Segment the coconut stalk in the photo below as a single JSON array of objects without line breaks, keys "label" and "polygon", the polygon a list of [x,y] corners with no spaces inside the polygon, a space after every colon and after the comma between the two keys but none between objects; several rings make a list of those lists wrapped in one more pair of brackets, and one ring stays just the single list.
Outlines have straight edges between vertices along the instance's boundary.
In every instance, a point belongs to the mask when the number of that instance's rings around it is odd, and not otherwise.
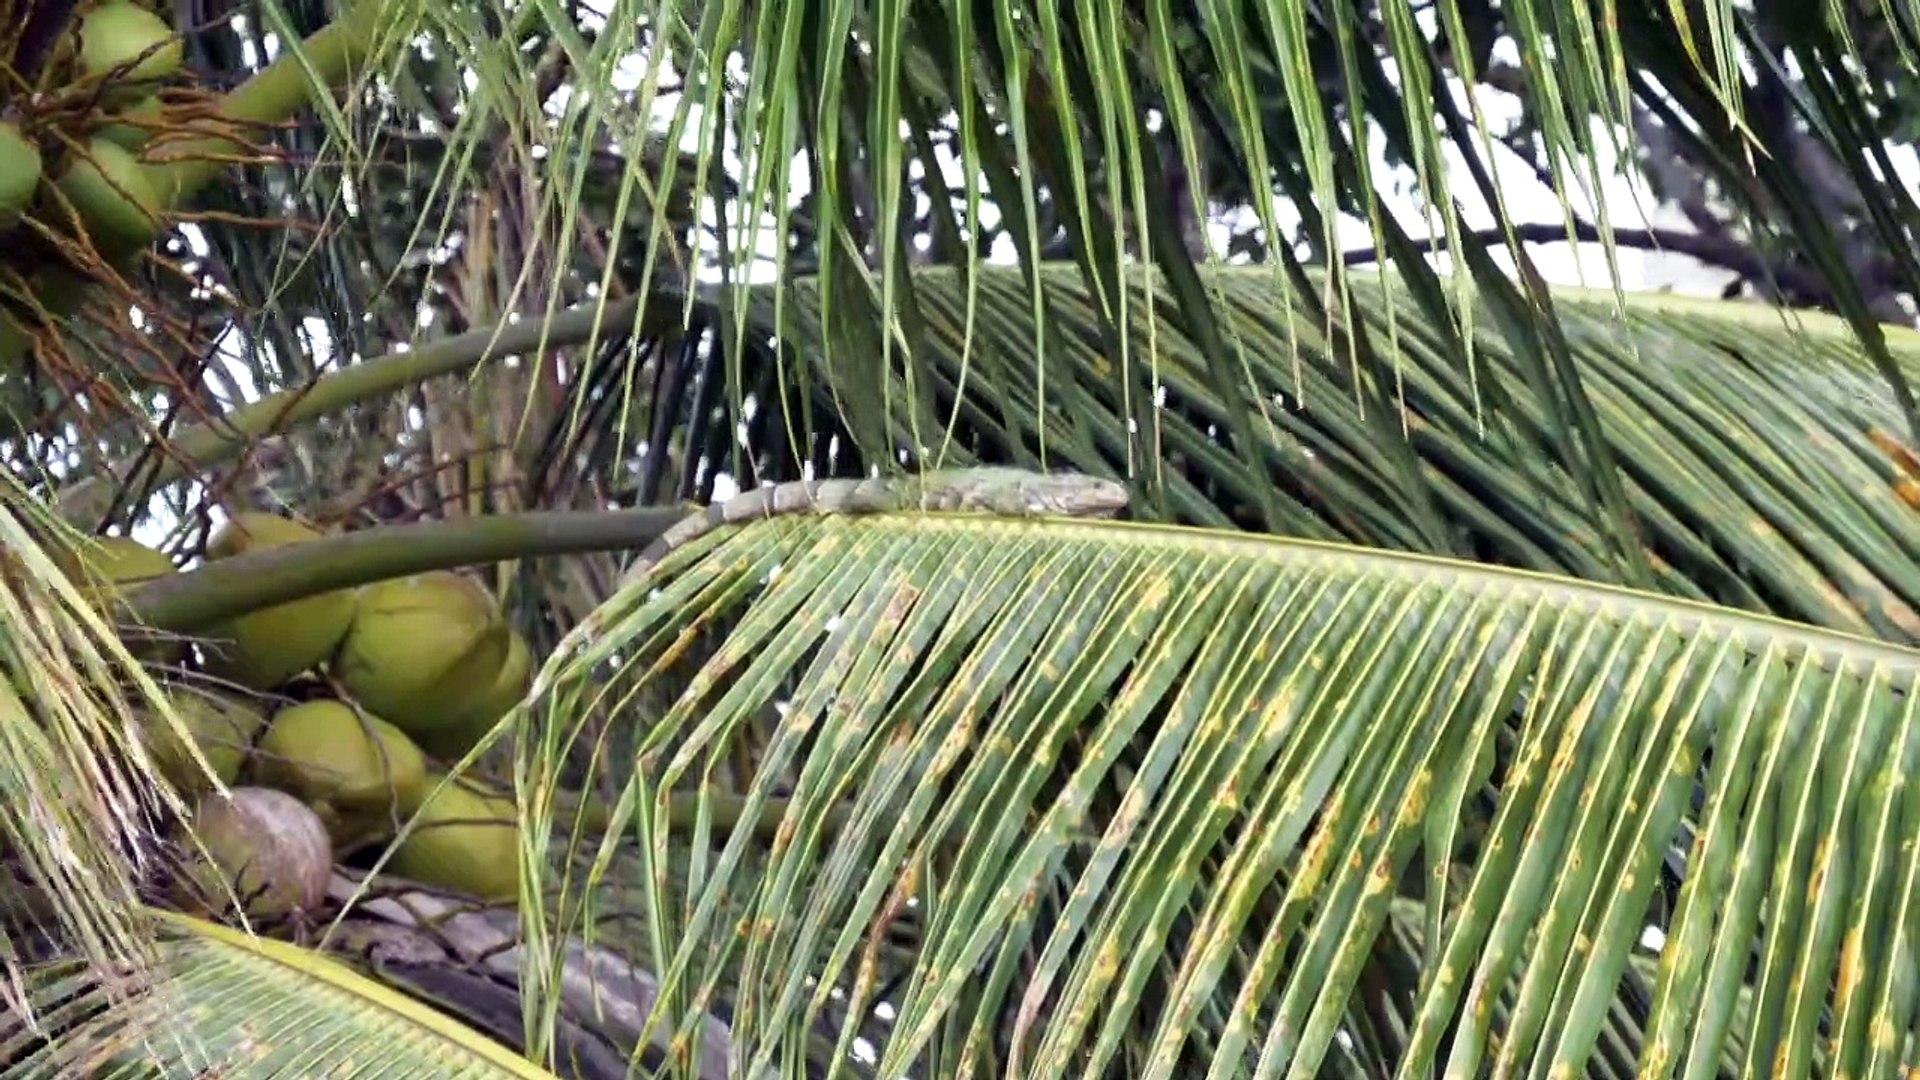
[{"label": "coconut stalk", "polygon": [[[555,971],[544,956],[528,955],[517,911],[498,907],[476,910],[422,890],[367,895],[363,882],[335,873],[330,884],[330,896],[343,906],[350,905],[355,917],[345,928],[348,942],[360,937],[392,946],[401,943],[389,934],[354,932],[374,918],[391,928],[411,930],[410,943],[447,953],[447,963],[468,963],[511,985],[526,985],[530,965],[554,983],[561,1009],[632,1054],[645,1044],[671,1055],[676,1053],[674,1027],[653,1016],[661,995],[657,976],[618,954],[575,937],[567,938],[562,962]],[[721,1080],[736,1075],[739,1064],[728,1024],[708,1014],[697,1037],[702,1045],[700,1080]]]},{"label": "coconut stalk", "polygon": [[[616,301],[585,303],[549,319],[470,331],[407,351],[397,351],[343,368],[305,385],[271,394],[214,422],[194,425],[168,441],[169,453],[153,463],[147,483],[150,491],[238,456],[252,441],[436,377],[468,371],[489,360],[556,347],[570,346],[628,332],[642,315],[643,299],[632,297]],[[139,459],[134,457],[84,479],[61,492],[54,501],[58,511],[69,523],[88,529],[109,511],[116,490],[128,481]]]},{"label": "coconut stalk", "polygon": [[429,571],[534,557],[642,548],[686,515],[678,507],[647,507],[623,511],[555,511],[494,515],[461,521],[386,526],[212,561],[196,569],[127,589],[121,596],[131,622],[166,633],[193,634],[245,614],[327,592]]},{"label": "coconut stalk", "polygon": [[[359,0],[338,19],[306,40],[298,53],[287,52],[223,97],[215,115],[243,127],[285,122],[311,101],[309,78],[327,86],[338,85],[363,65],[372,51],[386,11],[397,6],[384,0]],[[141,165],[141,174],[164,202],[161,210],[177,209],[227,166],[226,159],[245,150],[232,138],[206,137],[169,145],[169,160]],[[43,271],[28,274],[28,286],[44,298],[45,313],[56,320],[80,310],[99,287],[93,283],[72,289],[46,290]],[[32,344],[32,334],[10,317],[0,316],[0,372],[19,368]]]},{"label": "coconut stalk", "polygon": [[[401,5],[381,0],[359,0],[332,23],[305,40],[298,55],[285,54],[223,97],[216,116],[245,127],[285,122],[311,101],[309,76],[328,86],[338,85],[363,66],[375,44],[383,15]],[[170,208],[182,204],[227,166],[224,158],[247,152],[243,144],[231,139],[211,136],[166,144],[166,160],[145,165],[143,170],[156,191],[171,195]]]}]

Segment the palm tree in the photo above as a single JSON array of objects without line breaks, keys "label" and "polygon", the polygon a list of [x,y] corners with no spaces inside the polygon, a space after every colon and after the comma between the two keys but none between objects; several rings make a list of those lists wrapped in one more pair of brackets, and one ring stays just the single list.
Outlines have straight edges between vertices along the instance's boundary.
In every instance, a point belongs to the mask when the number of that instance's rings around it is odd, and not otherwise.
[{"label": "palm tree", "polygon": [[[1048,3],[173,4],[181,69],[158,37],[102,66],[98,16],[151,27],[126,4],[33,0],[20,8],[0,129],[0,179],[35,146],[0,265],[0,453],[9,468],[0,527],[0,868],[6,871],[0,1075],[309,1076],[366,1067],[414,1075],[949,1075],[1890,1074],[1915,1060],[1915,640],[1920,638],[1920,441],[1911,394],[1920,263],[1912,187],[1914,11],[1902,6]],[[301,878],[284,833],[221,865],[211,780],[300,790],[267,743],[294,705],[374,698],[346,657],[247,689],[273,729],[221,744],[189,714],[242,616],[299,637],[345,597],[357,628],[383,587],[458,567],[498,604],[462,641],[480,683],[504,669],[509,625],[539,661],[473,741],[427,752],[430,778],[345,852],[341,786],[321,797],[319,878]],[[622,555],[731,484],[981,462],[1071,468],[1130,481],[1127,522],[918,516],[785,518],[718,533],[620,588]],[[1757,304],[1547,287],[1534,246],[1554,236],[1685,251],[1762,295]],[[484,868],[512,885],[476,905],[411,847],[452,787],[479,778],[510,796],[511,837]],[[1610,200],[1579,204],[1625,158],[1690,229],[1617,229]],[[187,571],[100,585],[85,534],[139,535]],[[235,555],[211,540],[224,522],[289,509],[332,536]],[[1534,167],[1566,220],[1519,221],[1494,160]],[[1432,235],[1417,237],[1386,197],[1388,163],[1411,169]],[[379,745],[379,799],[394,794],[406,733]],[[1208,257],[1208,207],[1251,221]],[[1368,249],[1341,248],[1341,215],[1368,226]],[[1520,105],[1515,123],[1489,118],[1487,88]]]}]

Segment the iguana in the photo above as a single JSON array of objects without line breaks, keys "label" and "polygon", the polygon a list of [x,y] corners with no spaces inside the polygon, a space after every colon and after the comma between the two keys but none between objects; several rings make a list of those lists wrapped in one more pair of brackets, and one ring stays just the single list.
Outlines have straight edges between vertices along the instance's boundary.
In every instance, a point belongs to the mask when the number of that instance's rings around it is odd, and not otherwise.
[{"label": "iguana", "polygon": [[671,552],[724,525],[782,514],[869,514],[918,510],[1024,516],[1112,517],[1129,503],[1125,486],[1115,481],[1074,473],[1041,473],[1005,467],[978,467],[890,477],[789,482],[745,492],[710,507],[672,526],[643,550],[623,577],[622,587],[642,579]]}]

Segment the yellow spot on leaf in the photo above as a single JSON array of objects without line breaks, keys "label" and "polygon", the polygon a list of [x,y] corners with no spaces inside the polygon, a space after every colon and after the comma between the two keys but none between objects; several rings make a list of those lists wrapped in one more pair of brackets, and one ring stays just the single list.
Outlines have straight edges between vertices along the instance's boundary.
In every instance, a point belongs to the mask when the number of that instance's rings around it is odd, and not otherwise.
[{"label": "yellow spot on leaf", "polygon": [[1823,838],[1817,848],[1813,871],[1808,883],[1807,897],[1810,903],[1817,899],[1831,866],[1832,850],[1831,840]]},{"label": "yellow spot on leaf", "polygon": [[1849,929],[1844,939],[1837,972],[1835,994],[1837,1003],[1843,1003],[1850,999],[1856,990],[1862,977],[1860,962],[1860,953],[1862,946],[1862,937],[1860,929],[1856,927]]}]

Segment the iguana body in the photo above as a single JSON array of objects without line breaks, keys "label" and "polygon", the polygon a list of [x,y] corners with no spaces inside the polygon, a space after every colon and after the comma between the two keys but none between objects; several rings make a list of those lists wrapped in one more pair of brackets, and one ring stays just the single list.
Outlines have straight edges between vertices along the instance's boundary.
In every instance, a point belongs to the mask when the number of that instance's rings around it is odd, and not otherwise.
[{"label": "iguana body", "polygon": [[1126,488],[1118,482],[1075,473],[1048,474],[1008,468],[983,467],[892,477],[791,482],[744,492],[677,523],[642,551],[625,576],[625,584],[642,579],[670,553],[721,526],[782,514],[869,514],[918,510],[1021,516],[1111,517],[1127,506]]}]

